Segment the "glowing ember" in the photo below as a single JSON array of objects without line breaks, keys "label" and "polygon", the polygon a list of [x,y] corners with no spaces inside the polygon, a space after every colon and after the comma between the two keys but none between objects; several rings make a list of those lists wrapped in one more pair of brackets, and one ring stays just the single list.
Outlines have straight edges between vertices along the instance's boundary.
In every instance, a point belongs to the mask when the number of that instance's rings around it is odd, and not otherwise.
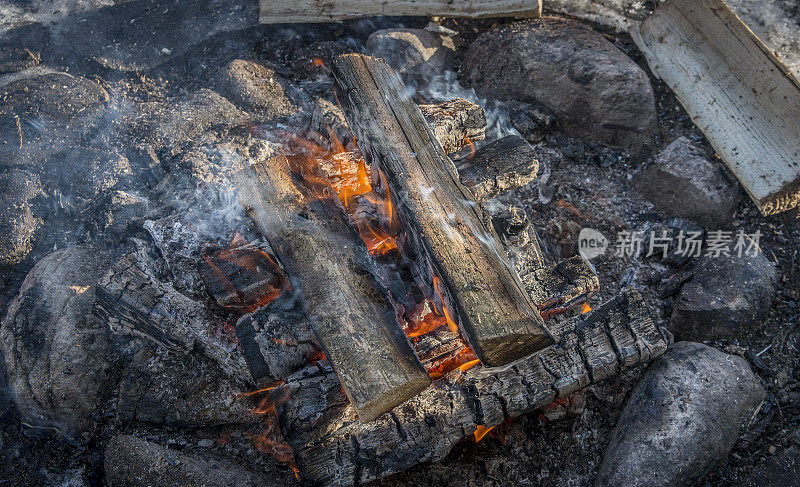
[{"label": "glowing ember", "polygon": [[259,433],[248,433],[249,438],[257,450],[272,456],[279,462],[286,465],[298,475],[298,470],[294,461],[293,451],[283,438],[279,427],[277,406],[290,400],[288,389],[281,381],[264,388],[246,393],[236,394],[236,398],[248,398],[258,404],[252,412],[262,416],[266,425],[264,430]]},{"label": "glowing ember", "polygon": [[488,428],[482,425],[477,425],[477,427],[474,433],[474,436],[476,443],[481,441],[491,430],[495,428],[494,426]]},{"label": "glowing ember", "polygon": [[440,363],[432,369],[428,371],[429,376],[434,380],[442,377],[452,371],[463,366],[466,366],[465,371],[479,363],[477,357],[470,347],[466,346],[455,355]]},{"label": "glowing ember", "polygon": [[581,314],[584,314],[589,312],[592,311],[592,307],[587,303],[583,303],[580,310]]}]

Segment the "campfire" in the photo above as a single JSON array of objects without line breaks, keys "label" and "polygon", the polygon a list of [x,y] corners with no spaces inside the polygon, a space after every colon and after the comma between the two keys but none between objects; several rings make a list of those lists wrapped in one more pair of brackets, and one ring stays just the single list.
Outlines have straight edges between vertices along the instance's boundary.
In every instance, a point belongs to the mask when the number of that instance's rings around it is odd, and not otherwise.
[{"label": "campfire", "polygon": [[796,293],[798,225],[787,216],[798,203],[794,108],[800,105],[800,86],[785,50],[765,49],[760,37],[773,41],[779,29],[751,32],[750,11],[714,0],[605,7],[564,1],[543,15],[541,2],[418,2],[412,19],[403,5],[299,4],[297,8],[264,0],[222,6],[200,1],[190,9],[137,0],[96,10],[82,5],[45,15],[31,10],[0,31],[0,149],[4,158],[0,187],[4,219],[0,245],[4,315],[0,332],[0,441],[11,466],[0,469],[0,483],[47,485],[318,485],[323,486],[448,484],[482,484],[599,485],[722,485],[757,478],[761,465],[791,463],[800,443],[786,431],[797,417],[795,352],[800,296]]}]

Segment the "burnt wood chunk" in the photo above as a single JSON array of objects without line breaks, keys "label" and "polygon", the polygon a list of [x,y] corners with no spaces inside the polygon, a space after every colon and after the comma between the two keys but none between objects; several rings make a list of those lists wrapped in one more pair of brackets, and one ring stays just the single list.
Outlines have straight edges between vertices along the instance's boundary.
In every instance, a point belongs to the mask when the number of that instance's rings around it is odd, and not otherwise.
[{"label": "burnt wood chunk", "polygon": [[495,141],[475,151],[472,155],[455,162],[462,182],[472,190],[477,200],[481,201],[525,185],[531,182],[536,178],[539,167],[539,162],[532,146],[523,138],[511,135]]},{"label": "burnt wood chunk", "polygon": [[270,245],[301,297],[305,313],[350,400],[362,421],[370,421],[423,390],[429,385],[430,380],[396,321],[392,305],[368,269],[369,257],[364,243],[348,224],[344,215],[333,201],[307,197],[295,183],[288,162],[284,157],[275,157],[245,169],[234,177],[248,212]]},{"label": "burnt wood chunk", "polygon": [[411,100],[398,74],[381,60],[357,54],[346,54],[332,61],[338,97],[349,125],[356,136],[366,160],[371,164],[373,176],[382,172],[391,190],[392,200],[402,223],[409,236],[409,244],[425,264],[420,270],[423,281],[436,291],[448,313],[459,326],[483,364],[490,366],[501,366],[537,351],[552,343],[552,338],[505,255],[487,214],[475,201],[469,189],[460,183],[454,164],[432,132],[419,109]]},{"label": "burnt wood chunk", "polygon": [[169,284],[161,282],[150,273],[134,252],[122,258],[97,283],[97,297],[94,312],[108,323],[112,332],[143,337],[171,351],[186,354],[196,348],[203,354],[217,362],[226,373],[235,379],[248,383],[250,376],[246,363],[236,343],[235,337],[226,335],[223,323],[211,315],[203,304],[195,301],[178,292]]},{"label": "burnt wood chunk", "polygon": [[288,378],[284,384],[291,399],[281,406],[282,427],[294,452],[302,477],[314,485],[339,486],[359,485],[403,470],[422,462],[442,460],[459,440],[474,433],[478,425],[489,427],[534,410],[629,367],[646,362],[665,352],[666,344],[648,313],[644,301],[636,291],[628,290],[590,313],[566,320],[558,319],[552,328],[557,343],[497,371],[478,366],[465,372],[455,371],[387,415],[367,423],[354,421],[354,412],[339,389],[335,376],[326,369],[324,360]]},{"label": "burnt wood chunk", "polygon": [[485,113],[482,107],[465,99],[456,99],[440,104],[427,104],[418,106],[430,125],[435,136],[447,153],[453,153],[474,142],[485,138],[485,132],[487,124]]},{"label": "burnt wood chunk", "polygon": [[199,273],[211,295],[220,306],[236,308],[254,309],[275,299],[283,290],[285,282],[282,271],[270,256],[265,248],[261,248],[257,243],[249,243],[237,234],[233,241],[226,247],[207,248],[203,253],[203,259],[199,264]]},{"label": "burnt wood chunk", "polygon": [[588,263],[580,256],[575,256],[564,260],[554,265],[540,268],[521,276],[523,283],[545,319],[585,302],[594,293],[599,289],[599,279]]}]

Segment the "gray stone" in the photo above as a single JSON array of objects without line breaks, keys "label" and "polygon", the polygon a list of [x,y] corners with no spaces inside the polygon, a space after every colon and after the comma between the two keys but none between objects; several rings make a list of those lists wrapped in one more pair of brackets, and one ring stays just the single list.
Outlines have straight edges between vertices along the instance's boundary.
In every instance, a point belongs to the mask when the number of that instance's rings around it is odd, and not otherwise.
[{"label": "gray stone", "polygon": [[709,340],[741,338],[758,329],[760,322],[768,316],[776,291],[778,280],[777,268],[763,254],[739,257],[735,254],[728,257],[703,257],[693,271],[694,277],[681,288],[670,322],[670,329],[679,339],[692,340]]},{"label": "gray stone", "polygon": [[109,94],[98,84],[88,79],[77,77],[64,73],[49,73],[38,76],[20,79],[5,85],[0,90],[0,98],[16,116],[29,119],[45,117],[55,120],[67,120],[78,114],[97,107],[109,100]]},{"label": "gray stone", "polygon": [[223,88],[223,93],[231,100],[247,109],[254,109],[267,118],[272,118],[285,115],[290,115],[297,110],[286,96],[282,86],[284,82],[270,69],[261,64],[252,61],[242,60],[234,60],[224,67],[219,77]]},{"label": "gray stone", "polygon": [[260,476],[237,465],[218,459],[205,456],[193,456],[163,447],[157,444],[128,435],[118,435],[110,440],[105,451],[105,467],[106,481],[110,487],[124,486],[129,487],[162,487],[185,486],[224,487],[238,486],[249,487],[279,485],[277,481],[273,483],[268,482]]},{"label": "gray stone", "polygon": [[655,104],[653,91],[647,74],[634,62],[601,35],[577,21],[557,18],[544,18],[496,27],[478,37],[470,46],[464,58],[462,75],[482,96],[526,102],[537,101],[552,111],[562,128],[570,135],[627,147],[637,151],[651,134],[655,123]]},{"label": "gray stone", "polygon": [[116,121],[124,137],[141,150],[152,147],[159,151],[163,151],[170,156],[178,155],[189,142],[214,126],[226,127],[247,122],[251,118],[245,113],[238,109],[228,100],[212,90],[201,89],[188,95],[162,103],[143,103],[138,105],[130,116],[122,117]]},{"label": "gray stone", "polygon": [[32,250],[35,232],[41,226],[41,220],[35,216],[32,210],[32,200],[42,195],[42,188],[38,177],[23,170],[17,169],[10,169],[0,174],[0,265],[13,265],[22,262]]},{"label": "gray stone", "polygon": [[455,55],[455,46],[451,37],[419,29],[392,28],[377,31],[371,34],[366,43],[366,49],[373,56],[383,58],[398,72],[428,76],[440,74],[453,67]]},{"label": "gray stone", "polygon": [[747,426],[760,406],[765,393],[759,380],[742,357],[729,355],[705,345],[689,342],[678,342],[651,365],[634,390],[620,417],[605,453],[595,481],[595,486],[656,486],[693,485],[729,454],[742,429]]},{"label": "gray stone", "polygon": [[730,223],[737,206],[739,197],[738,184],[733,180],[723,176],[722,167],[709,161],[689,139],[681,136],[670,144],[656,156],[654,164],[636,174],[633,181],[634,187],[648,199],[659,211],[672,216],[692,220],[710,229],[724,228]]},{"label": "gray stone", "polygon": [[800,15],[800,10],[796,1],[725,0],[731,8],[783,63],[793,72],[796,77],[800,78]]},{"label": "gray stone", "polygon": [[17,408],[24,421],[36,426],[53,427],[69,436],[88,430],[92,425],[92,413],[108,393],[111,349],[106,326],[92,318],[91,312],[95,296],[95,284],[103,272],[105,264],[105,252],[88,246],[80,246],[56,251],[45,257],[35,265],[26,278],[18,295],[11,304],[0,328],[0,346],[4,355],[10,389]]}]

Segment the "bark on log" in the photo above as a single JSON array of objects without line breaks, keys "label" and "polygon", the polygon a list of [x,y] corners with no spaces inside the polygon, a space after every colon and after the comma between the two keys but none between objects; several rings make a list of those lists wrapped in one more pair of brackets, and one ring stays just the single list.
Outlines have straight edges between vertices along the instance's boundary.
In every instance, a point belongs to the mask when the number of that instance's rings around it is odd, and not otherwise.
[{"label": "bark on log", "polygon": [[455,99],[441,104],[429,104],[419,105],[420,110],[430,125],[435,136],[447,153],[454,153],[470,143],[485,139],[485,131],[487,124],[485,112],[481,106],[464,99]]},{"label": "bark on log", "polygon": [[511,135],[500,139],[480,148],[472,155],[456,161],[457,170],[462,182],[473,191],[477,201],[481,201],[498,195],[527,184],[534,180],[538,172],[539,163],[534,150],[526,140],[520,137]]},{"label": "bark on log", "polygon": [[338,486],[359,485],[400,471],[422,462],[439,460],[445,457],[456,442],[473,433],[478,425],[489,427],[536,409],[629,367],[648,361],[664,352],[666,344],[649,315],[644,302],[636,291],[628,290],[590,313],[560,322],[552,328],[557,341],[554,345],[502,369],[474,368],[464,373],[455,371],[381,418],[367,423],[355,421],[353,411],[339,389],[335,375],[326,370],[324,361],[306,369],[287,379],[284,385],[292,398],[280,407],[283,431],[294,449],[301,475],[315,485]]},{"label": "bark on log", "polygon": [[400,1],[379,3],[361,0],[334,0],[323,2],[308,0],[297,0],[293,2],[277,2],[270,0],[259,0],[260,12],[259,23],[326,22],[364,17],[385,16],[416,16],[479,17],[511,17],[534,18],[541,16],[542,4],[541,0],[489,0],[485,1],[465,0],[434,0]]},{"label": "bark on log", "polygon": [[337,57],[333,62],[338,100],[368,162],[383,173],[391,190],[394,205],[410,237],[410,243],[428,267],[421,270],[424,281],[435,289],[483,363],[489,366],[500,366],[539,350],[553,342],[506,257],[498,251],[500,242],[485,212],[475,203],[469,190],[460,183],[453,163],[434,136],[419,109],[408,97],[400,77],[384,61],[356,54]]},{"label": "bark on log", "polygon": [[177,353],[187,354],[196,348],[203,354],[217,362],[229,376],[242,382],[250,382],[250,375],[245,360],[236,344],[235,337],[226,337],[223,332],[224,324],[212,316],[203,304],[195,301],[178,292],[170,285],[162,282],[146,271],[135,252],[124,257],[107,272],[97,284],[96,293],[95,313],[108,323],[112,332],[143,337]]},{"label": "bark on log", "polygon": [[366,248],[358,235],[349,227],[343,214],[332,201],[308,199],[294,183],[288,161],[281,156],[250,167],[234,177],[249,214],[267,240],[301,296],[305,312],[352,403],[363,421],[371,420],[425,389],[430,380],[396,321],[394,311],[383,291],[365,266],[369,261]]}]

